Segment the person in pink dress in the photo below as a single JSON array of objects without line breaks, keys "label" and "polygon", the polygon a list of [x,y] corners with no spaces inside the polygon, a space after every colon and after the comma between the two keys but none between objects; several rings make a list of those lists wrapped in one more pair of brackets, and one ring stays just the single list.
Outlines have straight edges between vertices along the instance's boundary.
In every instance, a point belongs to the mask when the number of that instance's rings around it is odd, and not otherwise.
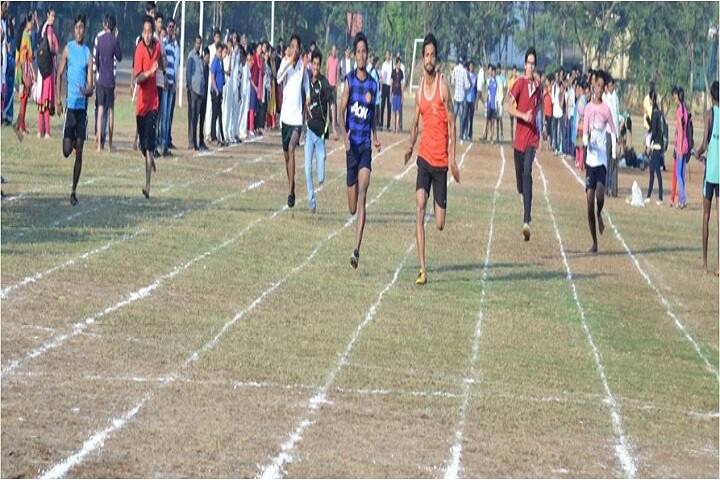
[{"label": "person in pink dress", "polygon": [[55,82],[57,67],[56,57],[59,47],[58,39],[54,31],[54,24],[56,16],[55,10],[51,7],[48,11],[46,20],[41,32],[41,38],[47,38],[50,52],[52,59],[52,73],[46,78],[42,78],[40,101],[38,104],[38,138],[44,137],[50,139],[50,118],[55,112]]}]

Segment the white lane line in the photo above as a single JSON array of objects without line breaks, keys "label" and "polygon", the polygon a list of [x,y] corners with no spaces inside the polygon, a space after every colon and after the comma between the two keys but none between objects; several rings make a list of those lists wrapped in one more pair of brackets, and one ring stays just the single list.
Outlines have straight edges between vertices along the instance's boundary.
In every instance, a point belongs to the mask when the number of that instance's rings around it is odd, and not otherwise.
[{"label": "white lane line", "polygon": [[[287,384],[249,379],[237,380],[205,380],[182,376],[175,376],[172,381],[195,385],[228,388],[234,390],[263,390],[316,391],[320,385],[298,384]],[[603,396],[599,394],[577,392],[573,395],[563,392],[541,396],[535,395],[521,395],[483,390],[475,394],[480,397],[501,398],[519,402],[573,404],[604,407]],[[450,399],[463,398],[461,393],[439,390],[413,390],[361,387],[350,387],[336,386],[331,389],[332,393],[371,397],[376,396],[398,397],[403,396],[426,398],[441,398]],[[684,415],[700,420],[712,420],[720,417],[720,412],[678,409],[642,400],[623,397],[616,398],[629,409],[644,411],[660,411]],[[80,377],[85,382],[160,384],[168,383],[169,376],[150,377],[137,375],[117,376],[93,375],[87,374]],[[57,379],[61,376],[44,372],[20,372],[16,377],[36,378],[41,377]],[[345,366],[353,364],[349,361]]]},{"label": "white lane line", "polygon": [[82,461],[89,453],[102,446],[107,438],[115,431],[123,427],[138,411],[149,398],[149,393],[135,407],[120,417],[113,419],[109,426],[93,435],[85,442],[80,450],[72,455],[43,474],[40,478],[45,479],[60,478],[67,472]]},{"label": "white lane line", "polygon": [[414,247],[414,243],[411,243],[405,252],[390,281],[381,291],[376,300],[367,312],[363,320],[356,329],[344,351],[340,356],[338,362],[330,372],[322,386],[308,402],[306,417],[301,420],[285,441],[281,444],[279,453],[273,457],[271,461],[262,468],[259,474],[259,478],[268,479],[282,478],[283,470],[285,464],[292,462],[293,458],[292,453],[298,443],[302,440],[305,430],[313,424],[318,411],[322,405],[328,403],[327,398],[328,393],[337,375],[347,362],[356,342],[364,329],[374,318],[385,293],[391,289],[395,284],[403,267]]},{"label": "white lane line", "polygon": [[[200,348],[192,352],[181,365],[181,369],[186,369],[196,362],[203,354],[211,350],[217,345],[224,334],[241,319],[262,304],[265,299],[282,285],[292,276],[299,272],[309,265],[322,247],[324,245],[351,225],[356,217],[353,215],[343,226],[330,233],[325,239],[321,240],[307,257],[278,281],[274,283],[223,325],[217,334]],[[82,448],[64,460],[50,468],[42,478],[59,478],[64,476],[90,453],[103,447],[105,439],[112,433],[122,428],[137,414],[148,399],[152,397],[152,393],[148,392],[139,403],[119,417],[114,418],[110,422],[111,426],[95,433],[83,444]],[[165,377],[162,385],[172,383],[179,379],[180,375],[176,372]],[[379,153],[378,157],[405,140],[400,140],[387,147]],[[380,199],[387,189],[382,189],[380,193],[369,203],[368,207]],[[289,207],[285,207],[276,213],[280,213]],[[405,172],[410,170],[411,165]]]},{"label": "white lane line", "polygon": [[[670,303],[663,295],[660,290],[641,266],[637,258],[631,250],[615,225],[607,208],[604,211],[609,224],[613,231],[616,238],[621,244],[639,272],[648,285],[656,294],[660,303],[665,309],[666,314],[673,322],[675,326],[682,334],[692,346],[698,356],[702,361],[707,371],[714,375],[717,382],[720,383],[720,371],[713,366],[707,357],[702,351],[699,345],[690,334],[680,319],[674,312]],[[562,162],[565,167],[573,174],[580,184],[584,186],[584,182],[563,158]]]},{"label": "white lane line", "polygon": [[504,151],[501,146],[501,168],[494,189],[488,237],[480,281],[481,288],[480,301],[474,333],[468,372],[463,382],[462,402],[460,408],[454,442],[450,450],[450,456],[445,464],[443,475],[445,479],[457,479],[461,470],[461,459],[465,425],[471,393],[471,386],[476,380],[477,376],[475,368],[479,355],[479,347],[484,317],[483,311],[487,286],[488,267],[490,262],[491,246],[493,237],[497,200],[499,196],[499,190],[504,174],[506,162]]},{"label": "white lane line", "polygon": [[[293,452],[297,444],[302,440],[305,430],[313,425],[322,405],[327,403],[327,396],[339,372],[347,365],[349,357],[356,343],[366,326],[373,321],[384,296],[396,283],[400,273],[410,254],[415,247],[416,242],[412,241],[406,250],[389,283],[380,291],[376,300],[367,311],[362,322],[358,325],[344,351],[339,357],[338,361],[330,371],[324,383],[307,402],[305,418],[299,421],[286,439],[280,446],[279,452],[265,465],[259,470],[258,478],[268,479],[282,478],[285,465],[293,461]],[[472,142],[464,152],[459,163],[459,169],[462,165],[466,155],[472,146]],[[394,178],[399,179],[408,173],[413,164]],[[453,178],[449,178],[448,185]]]},{"label": "white lane line", "polygon": [[[177,266],[169,272],[157,278],[151,283],[130,293],[121,301],[73,325],[70,330],[55,336],[40,346],[26,353],[23,358],[10,361],[0,374],[0,379],[5,380],[9,374],[13,373],[25,363],[61,346],[69,339],[79,335],[96,322],[109,314],[150,296],[153,292],[165,283],[186,270],[196,263],[210,256],[236,242],[248,232],[264,220],[274,218],[289,209],[287,205],[272,212],[269,216],[255,219],[236,234],[223,242],[214,246],[201,254]],[[401,142],[399,141],[379,153],[378,156]],[[247,187],[245,191],[260,184],[257,182]],[[328,183],[325,183],[318,188],[319,192]],[[339,174],[334,180],[343,176]]]},{"label": "white lane line", "polygon": [[570,285],[575,303],[577,307],[582,326],[592,351],[597,373],[600,378],[604,392],[604,402],[609,408],[613,430],[615,435],[615,453],[625,476],[629,478],[635,477],[637,471],[636,462],[632,454],[631,449],[623,428],[620,408],[611,391],[607,380],[604,367],[601,362],[600,356],[587,323],[584,309],[579,299],[578,293],[564,248],[562,240],[548,195],[548,183],[543,171],[540,161],[536,157],[535,161],[538,167],[543,184],[546,205],[552,221],[566,273],[566,277]]},{"label": "white lane line", "polygon": [[[69,259],[45,270],[40,272],[36,272],[27,276],[20,281],[12,285],[5,287],[0,290],[0,299],[6,299],[11,292],[22,288],[32,283],[36,283],[45,277],[57,271],[73,265],[78,262],[99,254],[107,250],[114,245],[120,243],[130,240],[146,232],[148,228],[144,227],[131,233],[118,236],[110,240],[102,246],[92,249]],[[259,183],[254,183],[240,191],[220,198],[201,208],[190,208],[172,216],[171,219],[175,220],[190,212],[198,210],[201,211],[207,208],[230,198],[254,189],[270,180],[274,175],[272,175]],[[179,185],[170,185],[160,191],[166,192],[174,188],[183,188],[198,182],[212,178],[220,175],[229,173],[240,165],[242,161],[237,161],[234,165],[217,172],[212,175],[204,177]],[[162,223],[163,217],[159,217],[150,223],[156,225]],[[86,213],[97,210],[102,206],[96,206],[95,208],[82,211]],[[263,156],[260,156],[249,163],[256,163],[262,160]],[[68,220],[82,212],[78,212],[63,219]],[[54,225],[58,224],[59,220]]]},{"label": "white lane line", "polygon": [[38,192],[42,190],[39,186],[28,191],[22,192],[15,195],[9,196],[3,198],[2,201],[3,204],[19,200],[27,196]]}]

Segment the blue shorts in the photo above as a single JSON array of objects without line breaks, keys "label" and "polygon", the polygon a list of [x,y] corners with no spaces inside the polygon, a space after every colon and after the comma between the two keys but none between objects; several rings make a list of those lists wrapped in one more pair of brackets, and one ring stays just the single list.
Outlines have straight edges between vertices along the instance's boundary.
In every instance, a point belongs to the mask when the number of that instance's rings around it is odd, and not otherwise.
[{"label": "blue shorts", "polygon": [[372,150],[370,145],[352,146],[352,144],[350,150],[346,151],[347,181],[347,186],[350,187],[358,183],[358,174],[360,169],[365,168],[372,170],[371,166],[372,160]]},{"label": "blue shorts", "polygon": [[392,112],[396,112],[400,111],[401,107],[401,95],[399,94],[393,94],[392,96],[392,100],[391,104]]},{"label": "blue shorts", "polygon": [[488,107],[487,110],[486,114],[486,118],[489,120],[492,120],[496,118],[497,116],[497,111],[493,108]]}]

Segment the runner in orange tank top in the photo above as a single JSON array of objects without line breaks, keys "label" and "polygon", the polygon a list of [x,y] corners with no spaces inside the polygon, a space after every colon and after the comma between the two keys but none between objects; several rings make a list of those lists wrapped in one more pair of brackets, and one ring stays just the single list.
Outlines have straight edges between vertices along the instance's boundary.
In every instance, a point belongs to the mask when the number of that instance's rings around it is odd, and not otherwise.
[{"label": "runner in orange tank top", "polygon": [[459,183],[460,177],[455,158],[455,149],[456,127],[452,107],[450,90],[440,72],[436,70],[437,58],[437,42],[433,34],[429,33],[424,40],[422,49],[424,70],[423,78],[416,96],[416,105],[411,130],[410,143],[405,153],[405,165],[412,156],[418,132],[418,123],[421,117],[423,126],[417,161],[416,198],[416,238],[418,258],[420,265],[420,271],[416,281],[416,285],[425,285],[427,281],[425,263],[425,232],[424,225],[427,201],[432,187],[436,225],[439,230],[443,230],[445,223],[447,200],[447,172],[449,167],[455,180]]}]

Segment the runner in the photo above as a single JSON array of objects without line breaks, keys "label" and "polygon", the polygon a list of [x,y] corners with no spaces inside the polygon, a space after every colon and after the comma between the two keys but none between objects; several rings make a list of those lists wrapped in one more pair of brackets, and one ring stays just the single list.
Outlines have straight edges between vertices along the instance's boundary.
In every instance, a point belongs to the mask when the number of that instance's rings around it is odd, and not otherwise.
[{"label": "runner", "polygon": [[85,15],[81,14],[74,19],[74,39],[65,46],[57,73],[56,99],[58,112],[62,112],[63,108],[59,93],[62,85],[62,77],[67,69],[67,109],[65,121],[63,140],[63,154],[66,159],[75,150],[75,162],[73,172],[72,188],[70,196],[70,204],[74,206],[78,203],[76,191],[81,172],[83,150],[87,127],[87,109],[88,97],[92,95],[94,84],[92,65],[93,61],[89,47],[83,44],[86,21]]},{"label": "runner", "polygon": [[142,39],[136,48],[134,56],[134,74],[138,87],[136,110],[136,121],[139,138],[139,146],[146,163],[146,179],[145,186],[142,190],[143,195],[149,200],[151,171],[156,171],[153,155],[156,145],[156,131],[157,113],[159,106],[158,90],[155,75],[158,70],[161,59],[160,44],[153,35],[154,22],[152,17],[146,16],[143,21]]},{"label": "runner", "polygon": [[516,81],[512,90],[508,92],[507,105],[508,114],[517,117],[516,130],[513,142],[517,191],[523,196],[524,220],[522,231],[525,242],[529,241],[531,233],[530,225],[531,221],[532,195],[532,166],[539,143],[539,137],[536,122],[536,112],[541,106],[541,91],[539,83],[534,78],[537,55],[534,47],[529,47],[525,54],[525,75]]},{"label": "runner", "polygon": [[[696,154],[705,164],[705,171],[703,183],[703,225],[702,229],[703,257],[703,268],[706,272],[708,268],[707,255],[708,257],[709,222],[711,214],[713,196],[716,200],[716,209],[718,209],[718,226],[720,226],[720,210],[717,206],[718,196],[720,192],[720,109],[718,105],[719,99],[719,84],[716,79],[711,87],[712,106],[705,116],[705,133],[703,137],[703,143]],[[720,257],[715,272],[716,277],[720,272]],[[720,232],[718,238],[718,247],[716,251],[720,250]]]},{"label": "runner", "polygon": [[596,226],[595,204],[597,201],[597,223],[600,234],[604,233],[604,223],[602,217],[602,211],[604,203],[605,185],[607,175],[608,149],[612,144],[608,145],[607,131],[609,128],[611,137],[617,135],[612,117],[612,113],[607,103],[603,102],[603,94],[605,90],[606,75],[604,71],[600,70],[595,73],[594,89],[591,102],[585,107],[583,122],[583,143],[587,148],[585,162],[587,167],[586,174],[586,187],[588,222],[593,243],[589,253],[598,253]]},{"label": "runner", "polygon": [[316,48],[311,54],[312,76],[306,98],[307,130],[305,148],[305,173],[309,207],[312,213],[316,212],[317,206],[312,173],[312,163],[314,151],[317,157],[317,176],[318,184],[323,184],[325,175],[325,164],[326,154],[325,141],[328,137],[329,127],[331,122],[330,115],[333,99],[332,88],[327,80],[320,72],[322,61],[322,53]]},{"label": "runner", "polygon": [[293,208],[295,204],[295,150],[299,142],[303,122],[302,93],[303,88],[308,92],[308,79],[306,75],[306,56],[301,61],[301,41],[298,35],[292,34],[286,55],[281,62],[277,77],[277,82],[283,85],[283,102],[280,117],[282,142],[288,180],[289,192],[287,203],[289,208]]},{"label": "runner", "polygon": [[417,137],[419,119],[422,118],[422,132],[417,160],[416,195],[416,235],[417,251],[420,268],[416,284],[425,285],[427,281],[425,259],[425,230],[424,225],[427,202],[432,184],[436,228],[441,231],[444,229],[447,204],[447,173],[449,164],[453,176],[459,184],[460,177],[455,158],[456,154],[455,118],[451,98],[450,89],[440,72],[436,70],[437,60],[437,42],[433,34],[429,32],[423,42],[423,60],[424,72],[419,89],[416,94],[415,111],[411,127],[410,142],[404,157],[406,165],[410,160]]},{"label": "runner", "polygon": [[368,75],[366,68],[368,49],[368,40],[360,31],[355,37],[354,42],[356,69],[348,73],[345,80],[340,112],[341,131],[344,141],[346,153],[348,197],[349,212],[354,215],[357,211],[356,236],[355,245],[350,261],[353,268],[358,268],[360,248],[366,219],[366,197],[371,175],[372,150],[371,137],[376,149],[380,150],[381,145],[376,133],[375,99],[378,92],[377,82]]}]

